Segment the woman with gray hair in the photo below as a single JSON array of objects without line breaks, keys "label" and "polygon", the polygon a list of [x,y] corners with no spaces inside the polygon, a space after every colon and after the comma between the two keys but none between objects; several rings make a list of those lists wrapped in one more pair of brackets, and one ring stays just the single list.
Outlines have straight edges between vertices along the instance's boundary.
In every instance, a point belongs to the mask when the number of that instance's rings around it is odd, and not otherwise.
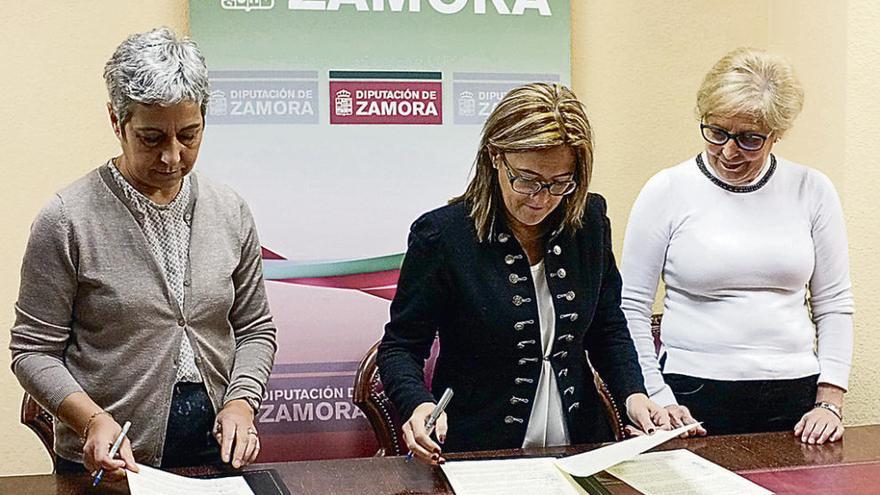
[{"label": "woman with gray hair", "polygon": [[[35,218],[23,260],[15,323],[11,332],[12,368],[25,390],[55,417],[55,446],[58,472],[106,469],[108,478],[122,477],[125,469],[137,470],[135,462],[167,467],[222,462],[238,467],[254,461],[260,449],[254,420],[274,358],[275,331],[262,280],[260,248],[254,223],[246,203],[232,191],[192,172],[201,145],[208,94],[207,68],[196,44],[163,28],[131,36],[121,44],[106,65],[104,74],[110,98],[108,115],[123,152],[56,194]],[[117,460],[108,455],[124,421],[132,422]]]},{"label": "woman with gray hair", "polygon": [[[743,48],[728,53],[708,72],[696,98],[705,151],[679,165],[659,172],[645,185],[631,210],[622,256],[623,306],[639,355],[648,393],[669,411],[673,425],[701,419],[707,431],[718,434],[792,430],[801,441],[812,444],[838,440],[843,434],[842,412],[852,353],[852,299],[845,228],[840,200],[831,182],[820,172],[775,156],[771,150],[790,128],[801,109],[804,95],[790,65],[784,59],[758,50]],[[650,325],[652,307],[660,278],[665,282],[660,359],[656,355]]]}]

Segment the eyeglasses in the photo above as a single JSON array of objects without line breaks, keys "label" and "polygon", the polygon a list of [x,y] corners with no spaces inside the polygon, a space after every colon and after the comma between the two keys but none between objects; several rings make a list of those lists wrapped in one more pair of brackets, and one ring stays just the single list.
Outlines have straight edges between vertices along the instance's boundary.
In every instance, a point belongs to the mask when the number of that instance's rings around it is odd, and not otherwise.
[{"label": "eyeglasses", "polygon": [[712,144],[720,146],[725,144],[732,138],[739,148],[746,151],[757,151],[762,149],[769,135],[752,132],[746,132],[734,134],[718,126],[700,123],[700,128],[704,140]]},{"label": "eyeglasses", "polygon": [[541,190],[546,188],[551,196],[563,196],[573,193],[578,184],[574,180],[562,181],[554,181],[547,183],[532,179],[527,179],[512,173],[512,168],[506,158],[505,153],[500,153],[511,187],[514,191],[522,194],[531,195],[538,194]]}]

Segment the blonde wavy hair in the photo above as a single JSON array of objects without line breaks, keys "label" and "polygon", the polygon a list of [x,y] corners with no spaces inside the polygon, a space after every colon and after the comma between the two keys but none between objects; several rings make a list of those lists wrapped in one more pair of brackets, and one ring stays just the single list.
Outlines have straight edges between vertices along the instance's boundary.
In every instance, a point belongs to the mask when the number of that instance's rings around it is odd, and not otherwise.
[{"label": "blonde wavy hair", "polygon": [[710,116],[729,118],[739,116],[745,116],[764,126],[780,137],[791,128],[795,119],[802,109],[804,97],[803,90],[789,62],[780,56],[756,49],[743,47],[730,52],[718,61],[706,75],[697,95],[697,116],[702,120]]},{"label": "blonde wavy hair", "polygon": [[558,208],[562,208],[561,226],[566,229],[579,229],[582,225],[582,218],[586,206],[593,159],[593,139],[592,130],[583,105],[568,87],[554,83],[533,83],[512,89],[499,103],[484,124],[479,148],[474,165],[474,176],[463,195],[451,199],[450,203],[465,201],[470,205],[470,215],[473,219],[479,241],[490,240],[494,234],[494,222],[500,208],[504,208],[498,176],[492,161],[492,151],[514,153],[540,150],[562,145],[570,146],[575,155],[574,179],[578,184],[574,192],[564,197]]}]

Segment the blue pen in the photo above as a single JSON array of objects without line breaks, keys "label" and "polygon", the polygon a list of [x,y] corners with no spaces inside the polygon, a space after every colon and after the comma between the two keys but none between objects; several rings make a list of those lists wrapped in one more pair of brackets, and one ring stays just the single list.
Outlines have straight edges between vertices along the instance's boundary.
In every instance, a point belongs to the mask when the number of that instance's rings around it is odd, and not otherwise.
[{"label": "blue pen", "polygon": [[[453,392],[451,388],[447,388],[442,395],[440,400],[433,410],[425,424],[428,436],[432,433],[436,422],[439,417],[444,411],[453,395]],[[410,450],[405,457],[405,462],[411,462],[413,458],[413,451]]]},{"label": "blue pen", "polygon": [[[109,458],[113,459],[117,453],[126,434],[131,426],[131,421],[126,421],[123,426],[121,431],[111,448],[109,454]],[[105,470],[101,468],[96,475],[93,482],[93,487],[98,485],[102,478]]]}]

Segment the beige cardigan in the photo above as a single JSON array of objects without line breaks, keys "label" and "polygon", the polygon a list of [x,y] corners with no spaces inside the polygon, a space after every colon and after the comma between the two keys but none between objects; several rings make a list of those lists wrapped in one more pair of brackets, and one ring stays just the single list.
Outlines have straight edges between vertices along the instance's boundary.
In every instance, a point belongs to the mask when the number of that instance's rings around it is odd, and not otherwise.
[{"label": "beige cardigan", "polygon": [[[190,256],[185,279],[185,306],[181,311],[151,253],[139,225],[140,220],[114,181],[106,163],[56,194],[35,218],[23,261],[15,324],[11,332],[12,368],[25,390],[53,415],[67,395],[82,390],[120,422],[128,419],[133,423],[129,435],[138,462],[160,465],[176,372],[180,340],[186,332],[194,348],[196,360],[216,412],[228,401],[244,398],[259,405],[274,360],[276,331],[269,309],[262,277],[260,247],[253,219],[244,201],[231,190],[194,174],[192,194],[185,219],[191,222]],[[81,462],[81,441],[73,430],[57,420],[55,447],[59,457]]]}]

